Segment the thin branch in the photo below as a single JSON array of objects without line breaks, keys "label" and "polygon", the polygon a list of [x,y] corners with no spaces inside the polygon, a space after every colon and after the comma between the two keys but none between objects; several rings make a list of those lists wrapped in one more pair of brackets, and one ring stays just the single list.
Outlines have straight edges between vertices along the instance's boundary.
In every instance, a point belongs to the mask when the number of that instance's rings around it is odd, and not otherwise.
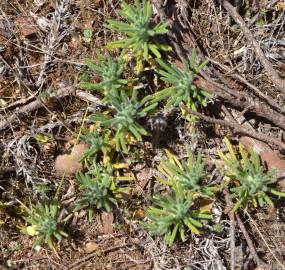
[{"label": "thin branch", "polygon": [[[235,270],[236,269],[235,266],[235,228],[236,224],[234,214],[232,211],[228,211],[227,213],[230,219],[230,242],[231,260],[231,270]],[[227,190],[225,193],[225,198],[227,206],[226,206],[228,210],[232,209],[233,205],[232,201],[229,198],[229,193]]]},{"label": "thin branch", "polygon": [[[39,98],[22,107],[18,110],[9,116],[5,119],[1,121],[0,122],[0,131],[5,129],[9,127],[12,123],[16,122],[19,117],[20,119],[20,115],[22,114],[26,114],[40,108],[45,107],[45,105],[43,101]],[[62,98],[71,95],[73,91],[74,93],[74,88],[72,87],[69,87],[62,89],[51,95],[50,98],[54,98],[52,97],[58,98]]]},{"label": "thin branch", "polygon": [[[79,267],[83,266],[81,264],[88,260],[92,259],[94,257],[98,256],[98,252],[96,249],[96,251],[82,258],[71,264],[68,268],[69,269],[77,268],[79,265]],[[124,248],[128,246],[130,246],[130,244],[124,244],[122,245],[111,247],[100,252],[104,255],[108,253],[113,252],[122,248]]]},{"label": "thin branch", "polygon": [[227,208],[227,213],[229,216],[230,217],[235,218],[239,227],[243,234],[246,241],[251,254],[253,258],[257,265],[262,267],[267,270],[271,269],[258,255],[255,248],[253,243],[244,225],[237,212],[233,213],[231,210],[233,207],[233,203],[229,197],[229,192],[228,190],[224,190],[225,197],[227,204],[228,210]]},{"label": "thin branch", "polygon": [[248,41],[253,45],[256,55],[271,79],[276,86],[277,89],[285,95],[285,80],[281,78],[274,68],[272,66],[270,62],[266,57],[264,53],[255,39],[253,35],[242,18],[236,10],[236,8],[230,4],[227,0],[220,0],[223,6],[229,13],[233,19],[240,27]]},{"label": "thin branch", "polygon": [[[229,104],[235,108],[239,109],[250,108],[253,113],[260,117],[265,118],[271,122],[275,125],[285,130],[285,116],[272,109],[266,104],[247,96],[243,94],[233,90],[227,87],[224,87],[213,81],[210,77],[205,74],[202,75],[206,78],[197,77],[194,82],[199,88],[205,89],[209,92],[214,94],[224,101],[227,104]],[[222,78],[224,76],[221,74],[218,75]]]},{"label": "thin branch", "polygon": [[264,266],[266,265],[259,257],[256,251],[252,241],[242,221],[237,213],[235,213],[235,217],[239,227],[242,232],[244,236],[250,251],[250,252],[258,266]]},{"label": "thin branch", "polygon": [[216,119],[206,116],[201,113],[192,110],[183,105],[182,104],[184,110],[188,111],[189,114],[197,116],[207,122],[224,126],[226,126],[232,129],[234,133],[245,135],[259,140],[270,144],[273,144],[283,149],[285,148],[285,144],[273,138],[271,138],[262,134],[259,134],[255,132],[252,132],[245,128],[241,125],[233,122],[225,121],[227,120]]},{"label": "thin branch", "polygon": [[[258,227],[258,226],[254,220],[248,212],[249,211],[245,210],[244,211],[248,216],[250,220],[250,221],[253,225],[262,239],[267,248],[278,264],[280,265],[281,269],[285,270],[285,265],[283,264],[282,263],[277,257],[272,250],[265,239],[263,235]],[[278,244],[278,243],[274,243],[276,247]]]},{"label": "thin branch", "polygon": [[272,97],[265,94],[254,85],[247,80],[242,76],[238,74],[233,74],[232,72],[233,70],[228,68],[228,67],[208,57],[207,59],[212,63],[215,65],[219,66],[222,69],[227,72],[225,75],[236,79],[247,86],[252,90],[253,90],[254,94],[262,99],[266,102],[273,108],[278,110],[283,113],[285,113],[285,108],[281,107]]},{"label": "thin branch", "polygon": [[271,107],[278,110],[283,113],[285,113],[285,109],[278,104],[272,97],[266,95],[261,91],[254,85],[249,82],[243,77],[237,74],[232,74],[231,77],[233,77],[237,79],[248,86],[250,88],[255,92],[257,96],[258,96],[268,103]]},{"label": "thin branch", "polygon": [[[9,116],[5,119],[1,121],[0,122],[0,131],[4,130],[10,126],[20,118],[21,114],[27,114],[33,111],[46,106],[42,100],[38,98],[37,99],[23,106]],[[52,94],[51,94],[49,98],[54,98],[58,99],[66,97],[72,95],[77,97],[85,101],[87,101],[98,105],[100,104],[100,100],[91,94],[81,91],[76,91],[74,87],[73,86],[69,86],[61,89]]]}]

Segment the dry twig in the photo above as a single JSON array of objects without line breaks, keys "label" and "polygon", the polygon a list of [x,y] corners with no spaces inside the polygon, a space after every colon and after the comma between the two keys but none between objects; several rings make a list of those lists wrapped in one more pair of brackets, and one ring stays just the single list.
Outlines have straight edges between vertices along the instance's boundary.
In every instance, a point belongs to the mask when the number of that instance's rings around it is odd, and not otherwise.
[{"label": "dry twig", "polygon": [[234,133],[245,135],[259,140],[270,144],[273,144],[283,149],[285,148],[285,144],[273,138],[271,138],[262,134],[257,134],[259,133],[249,131],[241,125],[233,122],[225,121],[227,120],[216,119],[206,116],[203,114],[192,110],[183,105],[182,105],[185,110],[190,114],[197,116],[207,122],[224,126],[226,126],[232,129]]},{"label": "dry twig", "polygon": [[[230,225],[231,223],[230,231],[230,235],[231,243],[230,241],[231,259],[231,270],[235,270],[235,226],[236,224],[234,214],[232,211],[228,211],[228,213],[227,213],[230,219]],[[227,205],[227,208],[230,209],[234,206],[229,198],[229,193],[227,192],[229,191],[225,192],[225,197]]]},{"label": "dry twig", "polygon": [[[69,269],[77,268],[80,269],[80,268],[84,262],[93,258],[94,257],[98,256],[98,250],[96,250],[96,251],[82,258],[71,264],[68,268]],[[103,254],[106,255],[108,253],[113,252],[122,248],[129,246],[128,244],[124,244],[122,245],[111,247],[100,252]]]},{"label": "dry twig", "polygon": [[[249,211],[245,210],[244,211],[247,215],[249,217],[250,221],[253,225],[258,233],[262,239],[267,248],[273,257],[279,265],[280,265],[281,269],[285,270],[285,265],[283,264],[282,263],[277,257],[269,246],[263,235],[258,227],[258,226],[254,220],[248,212]],[[276,245],[278,245],[277,242]]]},{"label": "dry twig", "polygon": [[227,0],[220,0],[220,1],[223,6],[229,13],[233,19],[240,27],[248,41],[253,45],[256,55],[262,64],[264,68],[275,85],[278,90],[283,93],[283,94],[285,98],[285,80],[281,78],[274,68],[272,66],[270,62],[266,57],[264,53],[255,39],[253,35],[242,18],[236,10],[236,8],[230,4]]},{"label": "dry twig", "polygon": [[270,269],[263,261],[258,255],[256,251],[252,241],[242,221],[237,213],[235,213],[235,217],[239,227],[242,232],[244,236],[250,251],[250,252],[258,266],[264,267],[265,265],[266,267],[266,269]]},{"label": "dry twig", "polygon": [[234,216],[236,220],[238,225],[244,236],[251,254],[252,255],[254,260],[258,266],[263,267],[268,270],[271,269],[264,261],[259,257],[256,251],[253,243],[243,223],[238,214],[239,213],[232,213],[231,208],[232,210],[233,204],[233,203],[230,199],[228,190],[225,190],[224,193],[226,197],[227,206],[228,206],[227,212],[230,218],[234,218]]},{"label": "dry twig", "polygon": [[[275,125],[285,130],[285,116],[271,109],[268,105],[261,103],[261,102],[229,88],[221,85],[214,81],[208,76],[203,72],[205,79],[198,77],[195,83],[198,87],[205,89],[210,92],[217,96],[227,104],[228,104],[235,108],[240,109],[250,108],[253,113],[262,118],[265,118]],[[223,78],[223,74],[220,74],[220,77]]]},{"label": "dry twig", "polygon": [[226,66],[212,59],[208,58],[209,62],[210,62],[218,66],[227,72],[226,76],[227,75],[238,80],[242,83],[249,87],[252,91],[253,89],[254,94],[262,99],[266,102],[273,108],[278,110],[283,113],[285,113],[285,108],[281,107],[271,96],[266,95],[254,85],[247,80],[247,79],[242,76],[238,74],[232,74],[232,71]]},{"label": "dry twig", "polygon": [[[1,131],[7,128],[17,121],[18,117],[22,114],[26,114],[31,112],[37,109],[44,107],[46,108],[46,106],[41,99],[38,98],[30,103],[29,103],[22,107],[20,109],[13,113],[5,119],[0,121],[0,131]],[[49,96],[49,98],[54,98],[58,99],[66,97],[72,95],[77,97],[85,101],[87,101],[99,105],[100,103],[99,99],[92,95],[88,93],[81,91],[76,91],[74,87],[73,86],[69,86],[69,87],[62,88]]]}]

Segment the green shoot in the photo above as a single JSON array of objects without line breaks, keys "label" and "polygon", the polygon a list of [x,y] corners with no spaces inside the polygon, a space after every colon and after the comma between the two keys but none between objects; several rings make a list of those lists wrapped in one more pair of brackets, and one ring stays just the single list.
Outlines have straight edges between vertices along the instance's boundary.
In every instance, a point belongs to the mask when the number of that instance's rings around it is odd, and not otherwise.
[{"label": "green shoot", "polygon": [[168,108],[171,106],[178,106],[182,102],[189,108],[196,111],[198,105],[206,106],[209,98],[211,97],[211,94],[197,87],[193,82],[196,75],[200,73],[203,68],[207,63],[207,60],[198,66],[196,66],[196,54],[193,48],[191,62],[184,59],[181,59],[184,66],[183,70],[160,59],[156,59],[162,69],[157,72],[161,75],[162,80],[171,85],[163,90],[156,92],[153,96],[153,101],[156,102],[166,100],[166,104],[165,107]]},{"label": "green shoot", "polygon": [[121,91],[120,95],[110,96],[110,102],[113,106],[115,110],[114,116],[110,118],[102,114],[98,114],[93,116],[93,121],[100,121],[102,125],[106,127],[110,127],[116,130],[115,136],[114,137],[117,151],[121,150],[126,153],[128,152],[127,145],[127,136],[129,133],[138,141],[142,141],[142,136],[147,136],[148,134],[146,130],[137,122],[137,120],[146,116],[148,112],[155,108],[157,104],[155,103],[150,105],[144,106],[150,98],[148,96],[141,101],[138,101],[137,96],[137,90],[134,90],[130,99],[125,92]]},{"label": "green shoot", "polygon": [[201,220],[206,219],[211,219],[210,211],[202,210],[194,210],[193,207],[194,204],[193,199],[193,194],[190,192],[185,192],[184,188],[180,185],[174,185],[173,188],[173,193],[162,197],[160,196],[154,196],[155,207],[150,207],[147,211],[147,216],[150,221],[145,227],[149,230],[151,234],[156,235],[163,235],[168,245],[172,246],[177,235],[179,233],[181,240],[183,241],[187,240],[185,234],[188,229],[195,234],[199,234],[201,233],[200,229],[204,226]]},{"label": "green shoot", "polygon": [[155,57],[160,58],[161,56],[160,52],[161,50],[165,51],[170,49],[168,45],[159,44],[153,41],[153,37],[159,35],[164,34],[168,32],[167,28],[167,24],[162,22],[156,25],[151,24],[152,11],[152,7],[150,1],[142,0],[135,0],[134,5],[128,4],[124,1],[122,1],[121,6],[122,9],[118,11],[118,12],[126,22],[122,22],[114,20],[108,20],[107,28],[120,32],[126,35],[126,38],[116,41],[110,43],[109,48],[120,48],[128,50],[133,54],[137,61],[137,70],[140,72],[143,66],[143,61],[148,61],[151,57],[151,52]]},{"label": "green shoot", "polygon": [[272,171],[267,172],[262,166],[259,155],[252,150],[249,153],[245,152],[241,144],[239,146],[239,153],[242,158],[238,158],[231,144],[227,138],[225,138],[225,143],[230,154],[226,155],[219,151],[219,156],[225,163],[225,173],[230,179],[234,186],[235,187],[230,188],[230,197],[236,201],[233,210],[234,211],[241,207],[247,207],[251,203],[255,208],[259,206],[263,207],[266,203],[273,207],[274,207],[273,201],[270,197],[270,193],[281,197],[285,197],[285,193],[275,190],[272,186],[275,181],[274,172]]},{"label": "green shoot", "polygon": [[123,86],[129,82],[126,80],[122,79],[122,75],[124,68],[124,64],[122,56],[118,58],[115,62],[112,57],[108,54],[104,58],[97,50],[97,55],[98,63],[97,63],[90,59],[85,59],[85,63],[89,68],[91,70],[101,77],[102,77],[102,81],[99,83],[92,83],[87,80],[82,81],[79,83],[79,87],[86,90],[92,91],[97,90],[102,91],[104,95],[106,100],[108,99],[108,95],[112,94],[116,94],[119,89]]},{"label": "green shoot", "polygon": [[88,169],[88,173],[80,173],[76,176],[80,186],[82,193],[79,199],[77,200],[76,205],[74,212],[78,211],[84,208],[88,208],[88,219],[91,223],[95,210],[103,209],[110,212],[113,206],[117,206],[117,202],[123,192],[126,192],[126,188],[119,188],[116,183],[116,180],[113,174],[113,170],[112,166],[104,167],[98,164],[94,161]]},{"label": "green shoot", "polygon": [[162,178],[157,177],[159,181],[167,185],[172,186],[178,183],[185,189],[189,190],[202,196],[211,197],[218,189],[218,187],[206,185],[202,185],[201,181],[205,179],[207,175],[204,170],[204,165],[200,153],[196,158],[189,149],[188,153],[188,157],[186,161],[179,161],[178,158],[167,150],[166,152],[168,159],[167,161],[162,161],[158,167],[158,169],[164,177]]},{"label": "green shoot", "polygon": [[60,241],[64,237],[69,236],[61,228],[61,223],[57,221],[58,205],[54,204],[43,204],[39,203],[36,205],[31,205],[30,209],[26,209],[27,213],[27,217],[24,218],[30,226],[27,227],[25,231],[30,235],[37,236],[37,239],[33,246],[40,246],[43,242],[48,244],[50,248],[54,250],[54,241],[56,240]]}]

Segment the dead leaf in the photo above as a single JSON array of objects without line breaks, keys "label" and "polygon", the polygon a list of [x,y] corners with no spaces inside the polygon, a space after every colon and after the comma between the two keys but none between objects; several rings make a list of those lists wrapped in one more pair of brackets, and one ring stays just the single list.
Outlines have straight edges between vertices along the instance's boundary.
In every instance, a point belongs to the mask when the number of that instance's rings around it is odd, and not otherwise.
[{"label": "dead leaf", "polygon": [[98,250],[98,246],[97,244],[93,242],[88,242],[90,243],[87,243],[83,249],[84,252],[87,253],[91,253],[97,250]]},{"label": "dead leaf", "polygon": [[136,209],[134,212],[133,216],[135,217],[133,218],[142,219],[146,216],[146,215],[145,211],[142,209]]},{"label": "dead leaf", "polygon": [[203,198],[202,200],[201,198],[199,210],[206,211],[211,211],[213,207],[213,201],[208,199]]}]

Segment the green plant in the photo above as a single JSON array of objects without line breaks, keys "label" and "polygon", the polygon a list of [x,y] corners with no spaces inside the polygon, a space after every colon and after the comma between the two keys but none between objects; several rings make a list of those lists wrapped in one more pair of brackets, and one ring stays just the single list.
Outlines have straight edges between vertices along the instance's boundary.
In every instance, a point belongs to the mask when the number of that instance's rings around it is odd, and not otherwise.
[{"label": "green plant", "polygon": [[122,22],[114,20],[108,20],[106,27],[112,30],[124,33],[127,37],[121,40],[115,41],[110,43],[108,47],[113,48],[121,48],[130,50],[135,57],[137,61],[137,69],[140,71],[142,67],[142,61],[151,58],[150,52],[152,52],[155,56],[159,58],[161,57],[160,50],[168,50],[171,48],[166,45],[156,43],[153,41],[153,37],[158,35],[167,33],[167,24],[162,22],[154,26],[151,22],[152,12],[152,7],[150,1],[142,0],[144,1],[135,0],[134,5],[128,4],[124,1],[122,1],[121,6],[122,9],[117,12],[124,18],[126,22]]},{"label": "green plant", "polygon": [[99,135],[99,133],[97,132],[89,132],[85,135],[82,135],[81,138],[84,142],[86,142],[89,146],[88,150],[83,154],[82,160],[86,160],[89,161],[93,158],[97,159],[96,158],[98,153],[102,152],[103,154],[103,161],[104,165],[110,158],[109,156],[112,149],[112,140],[110,136],[110,132],[106,131],[103,135]]},{"label": "green plant", "polygon": [[89,82],[86,78],[79,83],[79,87],[83,89],[92,91],[95,90],[101,90],[107,99],[109,94],[113,94],[124,85],[125,85],[129,82],[121,77],[124,69],[124,61],[121,55],[115,62],[112,57],[107,53],[105,57],[99,53],[98,49],[96,52],[97,54],[98,63],[97,63],[90,59],[85,59],[85,64],[94,72],[101,77],[102,77],[102,81],[99,83],[93,83]]},{"label": "green plant", "polygon": [[54,249],[54,241],[56,238],[59,242],[63,237],[69,236],[60,228],[62,224],[57,221],[58,208],[58,204],[45,204],[39,203],[36,205],[32,204],[30,208],[26,208],[27,216],[25,219],[30,226],[27,226],[26,231],[29,235],[33,236],[37,236],[37,239],[33,246],[38,246],[44,242],[48,244],[50,248]]},{"label": "green plant", "polygon": [[131,98],[128,97],[124,90],[119,93],[121,94],[110,96],[110,102],[113,106],[115,110],[114,116],[111,118],[105,115],[101,114],[96,114],[91,118],[95,121],[100,121],[103,126],[107,127],[111,127],[116,130],[115,136],[114,137],[117,151],[122,150],[127,154],[128,150],[126,145],[127,140],[126,138],[127,134],[131,133],[137,141],[141,141],[143,136],[149,135],[146,131],[136,120],[146,116],[149,111],[156,107],[156,103],[149,105],[145,106],[145,105],[149,99],[149,95],[140,101],[138,101],[137,96],[137,90],[133,90]]},{"label": "green plant", "polygon": [[158,165],[158,170],[163,174],[164,178],[158,177],[158,180],[164,184],[172,186],[178,183],[185,189],[189,190],[194,193],[198,193],[200,195],[210,197],[212,196],[214,192],[219,189],[215,186],[204,185],[200,182],[206,178],[206,174],[204,170],[204,164],[199,153],[196,159],[190,150],[188,150],[188,157],[186,161],[182,160],[181,163],[176,156],[171,153],[165,149],[168,159],[167,161],[161,161],[159,167]]},{"label": "green plant", "polygon": [[163,235],[168,245],[172,246],[178,232],[182,241],[186,241],[185,232],[185,227],[192,231],[192,232],[196,234],[200,234],[202,232],[198,229],[203,227],[203,224],[201,222],[202,219],[211,219],[211,216],[207,210],[194,210],[193,207],[194,206],[193,195],[191,192],[185,192],[184,188],[178,184],[173,187],[173,193],[162,197],[160,196],[154,196],[154,201],[155,207],[150,207],[147,211],[147,216],[150,221],[145,227],[149,230],[151,234],[156,235]]},{"label": "green plant", "polygon": [[162,68],[157,72],[161,75],[161,79],[167,83],[169,83],[171,86],[157,92],[153,96],[153,101],[155,102],[163,100],[167,100],[165,107],[168,108],[171,106],[178,106],[182,101],[188,107],[196,111],[197,109],[197,105],[199,104],[206,107],[208,99],[212,96],[209,93],[199,88],[193,83],[195,76],[200,73],[203,68],[207,63],[207,61],[205,61],[198,66],[196,66],[196,53],[194,49],[192,51],[191,63],[185,59],[181,59],[184,66],[183,70],[160,59],[157,59],[157,61]]},{"label": "green plant", "polygon": [[83,39],[86,43],[90,43],[92,40],[93,34],[93,30],[91,29],[84,29],[83,34]]},{"label": "green plant", "polygon": [[88,172],[83,174],[81,172],[77,174],[77,179],[83,192],[77,202],[74,210],[75,212],[79,210],[84,208],[88,208],[88,218],[91,222],[94,213],[94,209],[104,209],[107,211],[111,210],[112,206],[117,205],[117,200],[120,198],[122,193],[128,190],[125,188],[119,188],[116,183],[115,178],[113,174],[113,170],[111,166],[105,167],[101,166],[94,161],[88,169]]},{"label": "green plant", "polygon": [[259,155],[251,149],[250,153],[245,152],[241,144],[239,144],[239,152],[241,159],[238,158],[229,140],[225,138],[225,143],[230,154],[225,155],[221,152],[218,153],[220,157],[225,163],[225,174],[228,176],[235,187],[230,188],[230,198],[237,200],[232,211],[236,211],[240,207],[247,207],[248,203],[252,203],[254,207],[262,206],[267,202],[271,207],[275,207],[269,195],[270,194],[285,197],[285,193],[279,192],[272,187],[275,181],[274,172],[272,171],[267,172],[262,166]]}]

